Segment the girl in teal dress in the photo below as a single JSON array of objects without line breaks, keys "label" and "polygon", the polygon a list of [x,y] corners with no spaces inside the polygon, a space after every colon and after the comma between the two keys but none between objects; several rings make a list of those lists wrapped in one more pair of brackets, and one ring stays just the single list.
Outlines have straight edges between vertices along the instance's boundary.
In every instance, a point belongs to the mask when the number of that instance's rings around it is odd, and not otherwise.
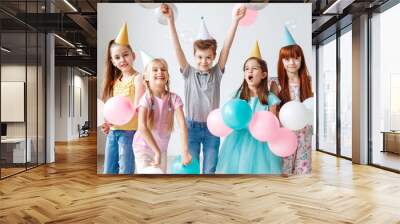
[{"label": "girl in teal dress", "polygon": [[[220,153],[216,171],[217,173],[228,174],[281,174],[282,159],[271,152],[267,142],[261,142],[253,137],[247,128],[239,130],[236,130],[227,136],[220,149]],[[265,61],[257,57],[249,57],[244,64],[244,80],[236,95],[239,98],[247,101],[251,108],[254,114],[255,112],[268,110],[276,115],[276,107],[280,102],[279,98],[272,93],[268,91],[268,74],[267,65]]]}]

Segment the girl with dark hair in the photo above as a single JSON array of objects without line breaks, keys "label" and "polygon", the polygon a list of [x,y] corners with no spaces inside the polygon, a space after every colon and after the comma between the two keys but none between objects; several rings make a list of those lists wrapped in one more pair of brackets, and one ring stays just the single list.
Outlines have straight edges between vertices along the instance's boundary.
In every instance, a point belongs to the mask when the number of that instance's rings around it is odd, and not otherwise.
[{"label": "girl with dark hair", "polygon": [[[273,154],[270,150],[267,142],[262,142],[254,138],[247,128],[239,130],[236,130],[227,136],[222,145],[220,151],[220,159],[217,165],[217,173],[230,174],[281,174],[281,158]],[[274,94],[268,91],[268,74],[267,65],[265,61],[257,57],[250,57],[244,64],[243,70],[244,72],[244,80],[236,95],[239,98],[247,101],[253,112],[268,110],[275,114],[277,106],[280,101]]]},{"label": "girl with dark hair", "polygon": [[[145,89],[143,82],[142,75],[134,69],[133,64],[135,58],[135,54],[129,44],[128,39],[127,27],[126,23],[122,28],[117,38],[114,40],[109,41],[106,52],[105,64],[102,94],[103,103],[113,96],[124,96],[129,98],[135,107],[139,99],[143,94]],[[104,166],[103,174],[133,174],[135,170],[135,160],[132,147],[132,141],[137,128],[137,117],[135,114],[129,123],[119,126],[107,123],[107,120],[102,126],[102,130],[107,136],[105,151]]]}]

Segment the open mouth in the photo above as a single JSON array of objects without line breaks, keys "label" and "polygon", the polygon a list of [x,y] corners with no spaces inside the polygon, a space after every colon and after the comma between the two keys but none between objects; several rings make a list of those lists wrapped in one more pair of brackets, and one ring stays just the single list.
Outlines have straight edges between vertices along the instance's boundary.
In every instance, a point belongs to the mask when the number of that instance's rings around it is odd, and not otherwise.
[{"label": "open mouth", "polygon": [[254,77],[253,75],[249,75],[248,78],[249,81],[252,81]]}]

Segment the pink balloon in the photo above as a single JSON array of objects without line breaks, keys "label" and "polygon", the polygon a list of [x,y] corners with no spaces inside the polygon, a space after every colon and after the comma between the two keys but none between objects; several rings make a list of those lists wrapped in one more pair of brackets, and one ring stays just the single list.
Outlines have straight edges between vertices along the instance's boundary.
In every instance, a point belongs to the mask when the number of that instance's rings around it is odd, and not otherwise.
[{"label": "pink balloon", "polygon": [[255,112],[249,125],[249,130],[253,137],[260,141],[266,142],[270,142],[278,136],[278,131],[280,128],[279,121],[275,115],[271,112],[267,111],[261,111],[259,112]]},{"label": "pink balloon", "polygon": [[219,137],[223,137],[226,136],[231,133],[232,129],[225,125],[225,124],[223,121],[220,109],[216,109],[212,111],[211,111],[208,116],[207,119],[207,126],[210,132],[214,135]]},{"label": "pink balloon", "polygon": [[134,114],[134,109],[130,99],[128,97],[122,96],[116,96],[107,100],[104,106],[104,116],[105,120],[106,120],[112,124],[117,125],[123,125],[129,122],[132,118]]},{"label": "pink balloon", "polygon": [[298,143],[297,136],[290,130],[286,128],[280,128],[278,131],[278,135],[273,141],[269,142],[268,143],[270,150],[276,155],[280,157],[287,157],[295,153]]},{"label": "pink balloon", "polygon": [[[239,25],[242,26],[249,26],[253,24],[256,20],[258,13],[258,11],[247,8],[246,13],[246,15],[239,21]],[[242,3],[239,3],[234,6],[232,11],[232,15],[235,15],[236,10],[245,4]]]}]

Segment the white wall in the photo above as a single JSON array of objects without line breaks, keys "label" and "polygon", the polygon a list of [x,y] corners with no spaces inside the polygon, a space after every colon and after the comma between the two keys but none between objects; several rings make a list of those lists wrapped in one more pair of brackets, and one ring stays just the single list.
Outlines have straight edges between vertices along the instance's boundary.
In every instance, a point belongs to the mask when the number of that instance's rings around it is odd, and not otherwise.
[{"label": "white wall", "polygon": [[[55,120],[56,126],[55,141],[67,141],[78,138],[78,124],[83,125],[88,119],[88,78],[85,76],[77,69],[69,67],[56,67],[55,87]],[[80,105],[82,110],[82,114],[80,114],[77,105]],[[78,90],[80,90],[80,99],[79,95]]]},{"label": "white wall", "polygon": [[[20,82],[24,82],[26,85],[26,73],[30,75],[31,74],[36,74],[36,66],[29,66],[14,64],[10,64],[6,65],[1,65],[1,81]],[[25,137],[25,130],[26,122],[7,122],[7,137]],[[32,122],[37,120],[36,114],[36,110],[31,110],[32,108],[27,109],[27,116],[28,122],[30,122],[28,126],[28,137],[30,137],[29,134],[34,130],[36,136],[36,124],[34,128]],[[27,88],[27,102],[28,106],[32,106],[37,107],[36,101],[36,88]],[[29,80],[30,86],[36,86],[36,80]],[[1,110],[8,110],[11,108],[1,108]],[[34,105],[29,105],[33,102],[35,102]],[[24,108],[21,109],[24,110]]]},{"label": "white wall", "polygon": [[[76,93],[78,87],[80,90],[80,100],[76,95],[75,98],[75,117],[73,127],[75,127],[75,129],[73,130],[75,134],[73,135],[77,136],[79,133],[78,134],[78,129],[76,128],[78,124],[83,125],[85,121],[88,121],[88,105],[89,107],[88,100],[88,77],[86,76],[81,76],[85,74],[81,73],[79,74],[81,75],[75,75],[74,82],[75,90],[74,94],[78,94]],[[79,105],[81,112],[77,109]],[[77,102],[77,100],[79,100],[82,102]]]},{"label": "white wall", "polygon": [[68,76],[63,74],[67,74],[67,67],[56,67],[55,70],[55,122],[56,126],[55,131],[55,141],[67,141],[67,121],[66,117],[68,116],[68,102],[67,102],[69,97],[64,97],[68,95]]},{"label": "white wall", "polygon": [[[276,67],[279,50],[283,45],[283,31],[285,24],[289,24],[289,28],[298,44],[303,48],[307,63],[311,63],[312,54],[311,43],[311,4],[270,4],[258,12],[257,20],[252,26],[244,27],[239,26],[230,54],[221,86],[221,105],[228,100],[241,84],[243,80],[242,66],[256,40],[259,40],[262,57],[267,61],[270,76],[276,76]],[[108,41],[115,38],[124,22],[128,22],[129,38],[130,42],[138,58],[135,62],[135,67],[141,72],[143,68],[138,51],[143,50],[156,57],[161,57],[168,60],[172,91],[183,97],[184,93],[184,82],[178,70],[178,65],[166,25],[159,25],[152,9],[146,9],[137,4],[122,4],[100,3],[98,7],[98,53],[97,57],[98,87],[101,87],[105,52]],[[226,34],[231,23],[231,18],[233,3],[175,3],[178,10],[178,16],[176,20],[177,29],[180,36],[182,47],[189,62],[193,65],[193,48],[190,39],[196,37],[200,24],[200,18],[204,16],[210,33],[218,42],[217,53],[221,50]],[[169,154],[176,154],[180,152],[178,129],[176,128],[170,141]],[[104,145],[99,143],[104,142],[104,135],[99,132],[98,137],[98,153],[103,153]],[[98,88],[98,97],[102,89]],[[311,69],[312,75],[316,74]]]}]

